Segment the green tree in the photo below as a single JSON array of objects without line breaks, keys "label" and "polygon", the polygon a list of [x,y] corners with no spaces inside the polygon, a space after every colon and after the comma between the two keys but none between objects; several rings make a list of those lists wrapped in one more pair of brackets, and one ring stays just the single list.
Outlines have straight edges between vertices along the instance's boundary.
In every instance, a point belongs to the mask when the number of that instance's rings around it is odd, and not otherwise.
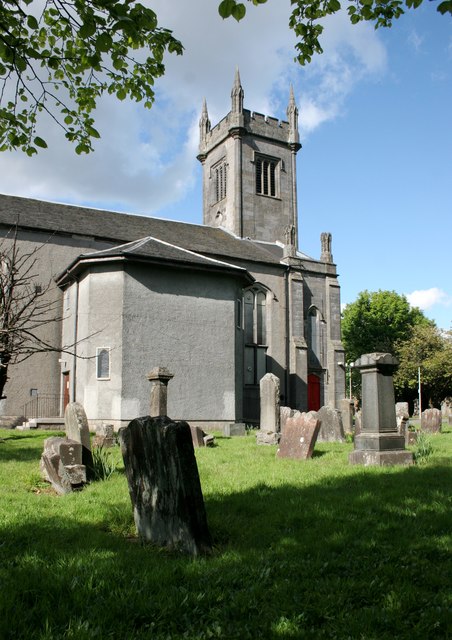
[{"label": "green tree", "polygon": [[418,369],[421,368],[421,375],[423,402],[423,407],[427,404],[438,406],[445,397],[452,395],[452,332],[442,332],[436,327],[430,324],[417,324],[413,328],[410,336],[396,345],[397,352],[400,362],[399,368],[394,378],[394,382],[397,394],[401,397],[416,397],[418,387]]},{"label": "green tree", "polygon": [[122,100],[128,97],[138,102],[144,100],[144,107],[150,107],[154,101],[153,81],[164,73],[163,55],[166,51],[182,54],[182,45],[169,30],[159,27],[155,12],[132,0],[4,0],[0,4],[0,150],[22,149],[30,156],[48,145],[38,133],[38,115],[45,111],[64,130],[66,138],[75,144],[76,153],[92,151],[92,139],[99,137],[92,115],[99,97],[106,92]]},{"label": "green tree", "polygon": [[367,291],[360,292],[356,301],[347,305],[343,311],[342,320],[342,337],[348,361],[354,361],[364,353],[379,352],[388,352],[398,356],[398,344],[410,338],[413,327],[420,324],[429,326],[433,325],[432,321],[428,320],[419,308],[411,308],[406,296],[398,294],[394,291],[383,291],[371,292]]},{"label": "green tree", "polygon": [[[363,21],[369,21],[373,23],[375,28],[392,26],[394,20],[398,18],[408,10],[418,8],[424,0],[348,0],[341,2],[337,0],[291,0],[292,12],[289,18],[289,25],[299,39],[296,45],[298,63],[303,65],[310,62],[315,53],[320,54],[324,52],[319,41],[323,31],[322,19],[335,13],[345,8],[353,25]],[[246,15],[246,7],[244,3],[236,0],[222,0],[219,6],[219,13],[224,19],[231,16],[240,21]],[[452,0],[443,0],[438,4],[437,9],[441,14],[452,13]],[[268,0],[247,0],[255,5],[263,4]]]}]

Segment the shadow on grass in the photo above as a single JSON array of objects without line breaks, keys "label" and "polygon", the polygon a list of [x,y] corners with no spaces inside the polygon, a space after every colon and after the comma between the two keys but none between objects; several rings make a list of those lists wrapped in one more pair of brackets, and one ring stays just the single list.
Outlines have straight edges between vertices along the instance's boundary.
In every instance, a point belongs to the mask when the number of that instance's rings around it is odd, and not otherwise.
[{"label": "shadow on grass", "polygon": [[171,639],[342,638],[368,640],[403,638],[449,638],[451,605],[450,578],[452,571],[450,553],[452,468],[448,467],[407,468],[385,474],[359,473],[338,479],[326,478],[321,485],[302,487],[261,485],[240,493],[210,496],[205,505],[215,545],[213,556],[194,560],[148,546],[143,547],[113,533],[119,521],[131,518],[130,502],[111,505],[97,524],[87,523],[80,500],[78,519],[64,515],[38,519],[31,514],[18,527],[1,529],[0,564],[2,611],[0,634],[2,638],[52,639],[67,638],[160,638]]},{"label": "shadow on grass", "polygon": [[[43,441],[45,438],[40,439],[34,435],[25,435],[19,434],[3,435],[4,431],[0,436],[0,463],[8,461],[26,462],[35,460],[39,460],[43,449]],[[19,447],[16,441],[20,441],[21,445]]]}]

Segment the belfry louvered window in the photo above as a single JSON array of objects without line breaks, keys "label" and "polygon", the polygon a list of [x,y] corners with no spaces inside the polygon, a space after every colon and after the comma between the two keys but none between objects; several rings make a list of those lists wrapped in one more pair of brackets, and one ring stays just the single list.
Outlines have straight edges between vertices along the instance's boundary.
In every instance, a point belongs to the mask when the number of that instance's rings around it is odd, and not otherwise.
[{"label": "belfry louvered window", "polygon": [[256,193],[262,195],[277,197],[278,195],[278,181],[279,161],[276,159],[257,156],[255,162]]},{"label": "belfry louvered window", "polygon": [[213,168],[213,173],[215,193],[215,201],[218,202],[226,197],[227,183],[227,167],[226,162],[222,161]]}]

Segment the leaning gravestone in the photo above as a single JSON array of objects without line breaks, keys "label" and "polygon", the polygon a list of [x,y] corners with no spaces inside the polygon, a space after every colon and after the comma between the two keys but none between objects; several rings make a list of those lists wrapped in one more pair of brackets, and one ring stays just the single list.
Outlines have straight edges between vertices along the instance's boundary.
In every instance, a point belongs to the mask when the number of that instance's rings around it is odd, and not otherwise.
[{"label": "leaning gravestone", "polygon": [[341,414],[339,410],[329,406],[322,406],[318,412],[318,417],[321,423],[320,431],[317,438],[318,442],[344,442],[345,438]]},{"label": "leaning gravestone", "polygon": [[297,411],[292,416],[286,418],[285,423],[276,457],[284,458],[288,458],[304,460],[312,457],[315,444],[321,425],[317,412],[301,413]]},{"label": "leaning gravestone", "polygon": [[58,494],[66,494],[76,489],[80,489],[86,481],[86,468],[82,463],[82,445],[78,442],[66,438],[58,437],[49,437],[44,442],[44,449],[41,457],[40,466],[42,476],[46,481],[50,482]]},{"label": "leaning gravestone", "polygon": [[442,414],[440,410],[435,408],[431,408],[426,410],[422,412],[421,417],[421,430],[431,433],[437,433],[441,432],[442,420]]},{"label": "leaning gravestone", "polygon": [[355,449],[349,456],[349,463],[367,466],[372,465],[408,465],[413,463],[412,453],[405,450],[405,438],[398,433],[395,410],[395,399],[393,381],[393,374],[398,364],[398,360],[388,353],[370,353],[362,356],[355,363],[355,367],[360,371],[362,379],[362,410],[361,431],[359,435],[355,435],[354,443]]},{"label": "leaning gravestone", "polygon": [[165,416],[153,417],[148,416],[135,419],[119,431],[119,437],[137,530],[141,539],[162,546],[179,549],[192,555],[209,552],[211,548],[211,541],[193,445],[191,431],[187,422],[175,422]]},{"label": "leaning gravestone", "polygon": [[260,379],[260,427],[256,436],[258,444],[278,444],[280,435],[280,381],[278,377],[271,373],[267,373]]},{"label": "leaning gravestone", "polygon": [[72,402],[67,405],[64,417],[66,436],[69,439],[79,442],[82,446],[82,464],[86,466],[88,479],[92,476],[93,462],[90,439],[90,435],[87,417],[84,409],[82,405],[76,402]]}]

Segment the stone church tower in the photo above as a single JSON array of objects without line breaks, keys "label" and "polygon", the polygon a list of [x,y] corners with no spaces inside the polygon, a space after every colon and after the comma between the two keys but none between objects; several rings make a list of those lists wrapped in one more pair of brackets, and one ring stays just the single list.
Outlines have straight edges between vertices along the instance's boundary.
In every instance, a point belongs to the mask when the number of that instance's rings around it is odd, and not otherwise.
[{"label": "stone church tower", "polygon": [[200,124],[200,144],[198,158],[203,166],[203,223],[209,226],[221,226],[239,237],[260,241],[287,243],[287,234],[289,230],[292,245],[297,246],[296,155],[300,147],[298,128],[298,112],[292,89],[287,110],[288,122],[282,122],[277,119],[251,112],[243,107],[244,93],[237,69],[231,95],[231,112],[212,129],[204,100]]}]

